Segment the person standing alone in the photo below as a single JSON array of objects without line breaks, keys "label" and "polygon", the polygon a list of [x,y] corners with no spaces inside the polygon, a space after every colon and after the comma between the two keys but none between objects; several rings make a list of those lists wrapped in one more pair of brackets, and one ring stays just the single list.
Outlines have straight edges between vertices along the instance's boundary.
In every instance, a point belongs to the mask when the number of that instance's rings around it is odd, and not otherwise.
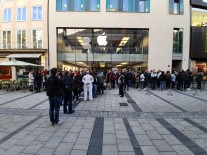
[{"label": "person standing alone", "polygon": [[59,114],[60,106],[62,102],[63,93],[62,93],[64,88],[64,84],[62,80],[60,80],[57,76],[57,68],[53,68],[49,71],[51,72],[51,76],[49,78],[45,83],[47,95],[49,98],[49,114],[50,120],[53,126],[54,125],[58,125],[62,124],[62,121],[59,121]]}]

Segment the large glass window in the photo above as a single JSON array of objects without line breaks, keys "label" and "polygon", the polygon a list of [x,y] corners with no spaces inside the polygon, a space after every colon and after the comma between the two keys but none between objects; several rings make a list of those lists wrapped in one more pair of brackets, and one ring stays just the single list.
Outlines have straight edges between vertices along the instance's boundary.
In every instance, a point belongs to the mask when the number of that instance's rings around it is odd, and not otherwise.
[{"label": "large glass window", "polygon": [[180,14],[184,14],[184,9],[183,0],[169,0],[169,13],[171,14],[175,14],[179,15]]},{"label": "large glass window", "polygon": [[17,21],[25,21],[26,19],[26,7],[21,7],[23,8],[17,8]]},{"label": "large glass window", "polygon": [[183,51],[183,29],[175,28],[173,31],[173,53],[182,53]]},{"label": "large glass window", "polygon": [[10,49],[11,47],[11,31],[3,31],[3,49]]},{"label": "large glass window", "polygon": [[75,11],[79,12],[86,11],[100,11],[100,0],[56,0],[56,11]]},{"label": "large glass window", "polygon": [[[147,60],[145,56],[148,54],[148,30],[140,29],[80,29],[59,28],[57,31],[57,41],[58,63],[59,67],[64,64],[66,65],[79,66],[102,67],[100,66],[112,67],[128,65],[133,66],[139,66],[139,63],[146,62]],[[61,68],[64,69],[64,67]]]},{"label": "large glass window", "polygon": [[108,11],[112,11],[129,12],[150,12],[150,0],[107,0],[106,3],[106,10]]},{"label": "large glass window", "polygon": [[33,9],[32,20],[42,20],[42,6],[34,6]]},{"label": "large glass window", "polygon": [[3,18],[3,22],[10,22],[11,20],[11,9],[6,8],[5,10],[4,8]]},{"label": "large glass window", "polygon": [[41,29],[37,30],[33,30],[33,48],[43,48],[42,41],[43,43],[43,39],[42,30]]},{"label": "large glass window", "polygon": [[26,30],[18,30],[17,33],[17,48],[23,49],[21,48],[26,48]]}]

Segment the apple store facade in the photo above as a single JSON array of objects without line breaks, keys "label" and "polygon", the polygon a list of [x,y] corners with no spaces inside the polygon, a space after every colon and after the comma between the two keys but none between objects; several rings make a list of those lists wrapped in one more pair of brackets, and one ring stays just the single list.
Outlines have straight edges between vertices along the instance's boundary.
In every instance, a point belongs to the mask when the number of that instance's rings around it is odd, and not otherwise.
[{"label": "apple store facade", "polygon": [[[63,70],[67,69],[74,69],[82,67],[87,66],[95,70],[98,69],[124,68],[131,68],[136,70],[140,70],[143,64],[147,64],[148,46],[148,37],[149,31],[146,29],[109,29],[81,28],[57,28],[57,54],[58,68]],[[84,42],[84,38],[88,38],[88,42]],[[87,48],[84,46],[88,44]]]}]

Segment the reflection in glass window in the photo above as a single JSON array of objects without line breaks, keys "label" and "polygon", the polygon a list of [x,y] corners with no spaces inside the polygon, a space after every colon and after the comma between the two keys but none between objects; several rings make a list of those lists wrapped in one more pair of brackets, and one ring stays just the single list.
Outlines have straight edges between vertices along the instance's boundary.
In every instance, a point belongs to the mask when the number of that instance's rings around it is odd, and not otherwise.
[{"label": "reflection in glass window", "polygon": [[100,11],[100,0],[90,0],[90,8],[87,10],[92,11]]},{"label": "reflection in glass window", "polygon": [[[95,29],[91,28],[87,29],[76,29],[62,28],[58,28],[57,33],[58,31],[57,40],[57,52],[58,68],[60,69],[80,67],[86,67],[84,66],[94,67],[97,69],[102,66],[108,67],[112,67],[120,66],[128,64],[138,65],[138,61],[147,61],[143,56],[144,54],[148,55],[148,39],[149,33],[148,35],[149,30],[133,29]],[[90,40],[91,49],[84,49],[84,37],[88,37]],[[141,58],[143,60],[137,60]]]},{"label": "reflection in glass window", "polygon": [[22,7],[24,8],[17,8],[17,21],[25,21],[26,19],[26,7]]},{"label": "reflection in glass window", "polygon": [[184,13],[184,9],[183,0],[169,0],[169,10],[170,14],[179,14],[177,15],[182,14]]},{"label": "reflection in glass window", "polygon": [[43,41],[42,36],[43,38],[42,34],[42,30],[40,29],[38,30],[33,30],[33,48],[42,48],[42,43]]},{"label": "reflection in glass window", "polygon": [[109,11],[117,11],[117,0],[107,0],[106,3],[106,10]]},{"label": "reflection in glass window", "polygon": [[33,6],[33,10],[32,19],[35,20],[42,20],[42,6],[35,6],[34,8]]},{"label": "reflection in glass window", "polygon": [[3,22],[10,22],[11,20],[11,9],[6,8],[5,10],[4,8],[3,18]]},{"label": "reflection in glass window", "polygon": [[74,3],[74,11],[84,11],[84,0],[75,0]]},{"label": "reflection in glass window", "polygon": [[3,31],[3,49],[10,49],[11,47],[11,31]]},{"label": "reflection in glass window", "polygon": [[106,6],[106,10],[108,11],[112,11],[129,12],[150,12],[150,0],[107,0]]},{"label": "reflection in glass window", "polygon": [[183,51],[183,29],[179,29],[175,28],[173,31],[173,53],[182,53]]},{"label": "reflection in glass window", "polygon": [[26,30],[18,30],[17,33],[17,48],[23,49],[21,48],[26,48]]}]

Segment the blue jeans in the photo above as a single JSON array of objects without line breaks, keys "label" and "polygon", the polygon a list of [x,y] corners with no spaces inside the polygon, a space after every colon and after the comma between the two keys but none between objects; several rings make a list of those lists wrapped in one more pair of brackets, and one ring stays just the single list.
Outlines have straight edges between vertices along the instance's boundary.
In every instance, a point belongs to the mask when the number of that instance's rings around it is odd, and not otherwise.
[{"label": "blue jeans", "polygon": [[55,97],[53,98],[49,98],[49,102],[50,106],[49,113],[50,121],[53,123],[58,124],[59,120],[59,116],[60,106],[62,102],[62,97]]},{"label": "blue jeans", "polygon": [[97,93],[97,85],[93,84],[92,95],[93,93],[93,98],[95,98]]}]

